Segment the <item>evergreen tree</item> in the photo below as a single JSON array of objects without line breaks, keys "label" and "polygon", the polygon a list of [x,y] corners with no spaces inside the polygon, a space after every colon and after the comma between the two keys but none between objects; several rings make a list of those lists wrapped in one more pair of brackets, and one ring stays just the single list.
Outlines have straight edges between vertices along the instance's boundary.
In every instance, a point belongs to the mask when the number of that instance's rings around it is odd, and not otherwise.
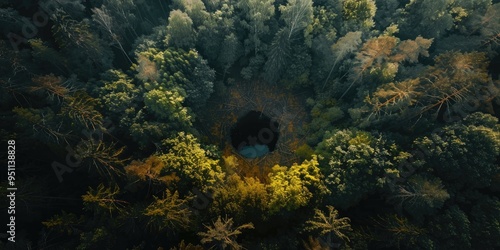
[{"label": "evergreen tree", "polygon": [[325,182],[332,194],[329,202],[334,205],[343,208],[347,208],[354,205],[369,194],[373,194],[382,188],[386,182],[386,173],[397,171],[396,168],[402,159],[403,161],[408,155],[404,152],[400,152],[395,144],[385,139],[380,135],[373,135],[367,132],[352,130],[342,130],[331,133],[327,133],[324,139],[318,146],[316,151],[320,156],[320,165],[322,172],[325,176]]},{"label": "evergreen tree", "polygon": [[204,225],[207,230],[206,232],[199,232],[198,235],[202,237],[201,242],[203,244],[209,243],[218,249],[223,250],[229,247],[236,250],[243,249],[243,247],[236,241],[236,237],[241,234],[243,229],[254,229],[252,222],[235,227],[232,218],[225,218],[223,219],[219,216],[217,220],[213,222],[213,226]]},{"label": "evergreen tree", "polygon": [[497,124],[491,124],[490,120],[497,120],[491,116],[480,113],[475,113],[464,119],[464,124],[460,124],[444,127],[440,134],[434,134],[415,140],[415,144],[419,147],[425,150],[427,166],[434,169],[439,177],[448,184],[445,185],[454,189],[467,188],[477,188],[486,187],[490,185],[492,177],[499,171],[496,162],[499,152],[499,133]]},{"label": "evergreen tree", "polygon": [[340,218],[338,212],[335,208],[331,206],[327,206],[328,214],[326,214],[322,211],[318,209],[315,209],[315,213],[313,219],[306,222],[308,225],[305,229],[310,231],[319,230],[321,235],[327,235],[327,240],[326,240],[328,244],[333,244],[335,238],[342,241],[349,241],[349,237],[344,233],[352,230],[350,223],[350,219],[346,217]]}]

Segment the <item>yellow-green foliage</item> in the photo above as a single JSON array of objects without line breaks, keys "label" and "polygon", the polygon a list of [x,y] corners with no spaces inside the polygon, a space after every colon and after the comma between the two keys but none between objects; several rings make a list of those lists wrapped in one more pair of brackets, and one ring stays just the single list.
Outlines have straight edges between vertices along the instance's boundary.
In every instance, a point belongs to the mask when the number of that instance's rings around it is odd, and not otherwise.
[{"label": "yellow-green foliage", "polygon": [[101,81],[98,83],[101,85],[96,91],[99,97],[98,99],[100,106],[108,111],[114,115],[118,115],[119,116],[123,115],[123,111],[131,106],[134,100],[136,100],[139,94],[139,90],[134,84],[132,78],[128,76],[120,70],[110,69],[101,75]]},{"label": "yellow-green foliage", "polygon": [[241,234],[243,229],[254,229],[253,223],[248,223],[238,226],[234,225],[233,218],[222,218],[218,215],[218,219],[209,226],[205,225],[206,232],[199,232],[198,235],[202,237],[200,242],[204,244],[207,243],[213,243],[217,249],[226,249],[227,247],[231,247],[228,249],[240,250],[244,249],[236,240],[237,236]]},{"label": "yellow-green foliage", "polygon": [[308,145],[307,144],[303,144],[297,148],[295,152],[296,155],[303,159],[311,160],[309,159],[311,159],[313,154],[314,154],[314,150]]},{"label": "yellow-green foliage", "polygon": [[51,230],[54,230],[58,232],[66,233],[69,235],[74,233],[77,225],[83,223],[83,217],[78,218],[77,215],[63,211],[61,212],[63,213],[55,215],[49,219],[41,223],[47,228]]},{"label": "yellow-green foliage", "polygon": [[163,145],[168,148],[168,152],[159,156],[165,163],[166,167],[162,170],[166,173],[173,172],[177,172],[181,179],[189,182],[188,185],[193,185],[200,188],[205,189],[223,180],[225,175],[219,165],[219,161],[208,157],[206,151],[201,146],[193,135],[182,132],[179,132],[177,136],[173,138],[164,140]]},{"label": "yellow-green foliage", "polygon": [[320,196],[326,192],[326,189],[323,183],[318,165],[317,157],[315,155],[310,161],[306,160],[301,165],[294,163],[291,167],[281,166],[277,165],[273,167],[273,171],[269,174],[270,182],[268,186],[271,195],[269,203],[269,208],[271,213],[276,213],[282,209],[289,210],[294,210],[309,203],[314,194]]},{"label": "yellow-green foliage", "polygon": [[161,171],[165,168],[165,162],[156,155],[153,155],[142,161],[132,161],[125,169],[126,174],[133,179],[138,179],[142,181],[158,181],[162,183],[166,183],[168,185],[179,180],[175,173],[168,175],[161,175]]},{"label": "yellow-green foliage", "polygon": [[144,102],[149,110],[157,117],[161,119],[168,119],[173,122],[177,122],[188,126],[191,125],[192,118],[189,114],[187,108],[182,105],[184,98],[176,90],[172,91],[164,89],[161,87],[158,89],[154,89],[144,94]]},{"label": "yellow-green foliage", "polygon": [[258,218],[264,217],[264,215],[268,205],[269,196],[265,184],[260,182],[258,179],[251,177],[242,178],[236,174],[228,176],[223,186],[215,190],[214,201],[212,208],[217,214],[227,214],[233,216],[234,219],[238,221],[246,220],[250,217],[256,216]]},{"label": "yellow-green foliage", "polygon": [[315,213],[313,219],[306,222],[306,230],[311,231],[319,231],[321,235],[333,235],[337,238],[344,240],[349,241],[348,237],[345,233],[352,230],[350,223],[350,219],[347,217],[339,218],[339,212],[332,206],[327,206],[328,212],[326,215],[323,211],[315,208]]},{"label": "yellow-green foliage", "polygon": [[90,210],[96,213],[100,213],[106,211],[111,212],[119,209],[121,204],[125,202],[119,200],[115,198],[120,192],[118,185],[111,186],[106,188],[102,183],[95,189],[90,187],[86,194],[81,196],[84,203],[85,209]]},{"label": "yellow-green foliage", "polygon": [[353,20],[359,23],[363,27],[367,27],[367,28],[371,27],[375,24],[372,19],[375,15],[377,8],[375,4],[375,1],[371,0],[343,0],[342,3],[342,13],[345,20]]},{"label": "yellow-green foliage", "polygon": [[306,160],[301,164],[294,163],[291,167],[275,165],[269,175],[269,179],[267,185],[255,178],[251,177],[242,178],[236,174],[229,176],[226,180],[223,186],[217,189],[214,195],[214,212],[229,214],[238,220],[255,216],[260,219],[266,219],[266,214],[275,214],[283,210],[291,211],[297,209],[310,203],[314,203],[313,197],[319,199],[328,192],[323,183],[322,176],[318,167],[317,157],[313,154],[311,160]]},{"label": "yellow-green foliage", "polygon": [[137,77],[143,81],[145,89],[149,91],[163,88],[162,91],[172,91],[175,89],[185,100],[187,105],[196,107],[203,106],[213,91],[213,83],[215,72],[208,66],[207,61],[202,58],[197,51],[193,49],[186,51],[182,49],[174,49],[170,48],[163,51],[153,48],[151,48],[146,51],[141,52],[138,56],[140,60],[140,64],[136,67],[138,71]]},{"label": "yellow-green foliage", "polygon": [[148,217],[148,226],[156,230],[162,230],[166,228],[173,230],[183,228],[189,227],[191,211],[187,205],[187,200],[179,198],[179,193],[176,191],[172,193],[172,192],[167,189],[165,193],[163,198],[154,197],[155,201],[148,206],[144,211],[144,215]]}]

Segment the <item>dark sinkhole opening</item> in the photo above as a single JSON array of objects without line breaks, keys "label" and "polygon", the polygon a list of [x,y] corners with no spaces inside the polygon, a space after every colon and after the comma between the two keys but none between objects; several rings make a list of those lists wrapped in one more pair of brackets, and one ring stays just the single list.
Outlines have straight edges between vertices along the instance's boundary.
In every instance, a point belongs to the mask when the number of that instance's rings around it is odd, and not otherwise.
[{"label": "dark sinkhole opening", "polygon": [[233,125],[230,132],[231,142],[232,146],[243,156],[247,158],[255,158],[263,156],[266,154],[275,150],[276,145],[279,135],[279,123],[273,120],[259,111],[249,111],[247,114],[238,119],[237,123]]}]

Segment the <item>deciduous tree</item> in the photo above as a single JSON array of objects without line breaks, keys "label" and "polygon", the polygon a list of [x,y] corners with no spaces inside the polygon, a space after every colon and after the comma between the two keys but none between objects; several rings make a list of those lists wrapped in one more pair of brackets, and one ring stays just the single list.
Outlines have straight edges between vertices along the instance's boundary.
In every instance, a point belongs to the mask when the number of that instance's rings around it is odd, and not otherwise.
[{"label": "deciduous tree", "polygon": [[160,155],[160,157],[165,163],[166,167],[162,172],[168,174],[166,173],[176,172],[180,179],[179,187],[180,186],[185,189],[192,187],[197,187],[205,191],[210,187],[220,182],[224,179],[224,174],[217,160],[212,159],[208,156],[206,151],[202,148],[198,141],[193,135],[180,132],[174,137],[163,141],[163,145],[167,150],[165,154]]},{"label": "deciduous tree", "polygon": [[117,122],[125,116],[125,110],[133,108],[138,106],[140,89],[135,85],[132,78],[131,78],[120,70],[108,70],[101,75],[98,85],[94,90],[101,109],[104,114]]},{"label": "deciduous tree", "polygon": [[279,9],[281,13],[281,17],[285,22],[286,27],[287,39],[290,40],[292,36],[306,28],[313,20],[313,4],[311,0],[288,0],[286,5],[280,5]]},{"label": "deciduous tree", "polygon": [[208,18],[209,14],[206,10],[205,5],[202,0],[174,0],[173,5],[174,9],[180,9],[189,15],[189,16],[192,20],[195,28],[199,26]]},{"label": "deciduous tree", "polygon": [[266,215],[269,204],[269,195],[265,184],[256,178],[250,177],[241,178],[238,174],[232,174],[226,178],[224,184],[214,190],[214,200],[211,209],[217,214],[225,214],[229,215],[237,222],[241,222],[249,220],[256,222],[263,219]]},{"label": "deciduous tree", "polygon": [[323,89],[328,82],[332,73],[335,68],[335,66],[349,54],[357,50],[359,45],[361,44],[361,38],[362,32],[356,31],[358,32],[349,32],[344,36],[338,39],[338,40],[335,44],[330,47],[335,57],[335,59],[332,65],[323,85],[321,89]]},{"label": "deciduous tree", "polygon": [[273,167],[272,173],[269,174],[270,184],[269,182],[270,195],[269,208],[271,213],[276,213],[283,209],[289,211],[297,209],[311,202],[327,193],[327,191],[323,183],[321,173],[318,164],[317,158],[314,156],[310,161],[306,160],[300,165],[295,163],[291,167],[281,166],[277,165]]},{"label": "deciduous tree", "polygon": [[119,35],[115,33],[115,29],[116,24],[112,16],[109,12],[105,5],[100,8],[94,8],[92,9],[93,15],[93,21],[97,23],[98,27],[102,29],[103,33],[110,37],[111,40],[119,46],[119,48],[127,59],[128,59],[131,64],[133,64],[133,63],[129,57],[122,44],[120,40]]},{"label": "deciduous tree", "polygon": [[188,49],[193,48],[196,40],[196,32],[193,27],[193,22],[189,16],[185,13],[179,10],[174,10],[169,13],[167,32],[167,36],[165,40],[165,44],[179,48]]},{"label": "deciduous tree", "polygon": [[342,16],[345,23],[343,29],[342,29],[344,33],[356,31],[360,30],[362,31],[366,31],[373,27],[374,23],[373,19],[376,13],[377,8],[374,0],[342,0]]}]

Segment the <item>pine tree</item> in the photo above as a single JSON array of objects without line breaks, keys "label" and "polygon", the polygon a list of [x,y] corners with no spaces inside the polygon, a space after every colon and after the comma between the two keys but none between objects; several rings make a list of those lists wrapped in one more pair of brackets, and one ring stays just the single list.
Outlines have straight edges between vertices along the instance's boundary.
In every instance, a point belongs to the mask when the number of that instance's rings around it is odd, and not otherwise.
[{"label": "pine tree", "polygon": [[202,237],[201,242],[203,244],[209,243],[218,249],[223,250],[229,247],[230,249],[239,250],[244,248],[236,241],[237,236],[241,234],[244,229],[253,229],[254,227],[252,223],[243,224],[239,226],[235,226],[232,218],[223,218],[222,220],[220,215],[214,223],[213,221],[213,226],[204,225],[207,230],[206,232],[199,232],[198,235]]},{"label": "pine tree", "polygon": [[417,175],[410,178],[406,184],[398,187],[396,193],[390,198],[396,200],[401,208],[403,208],[410,214],[418,218],[419,216],[431,213],[442,207],[444,203],[450,196],[442,184],[440,179],[436,178],[427,178]]},{"label": "pine tree", "polygon": [[84,203],[84,209],[94,212],[95,215],[102,215],[106,213],[111,214],[120,210],[128,202],[120,200],[115,197],[120,193],[120,188],[116,185],[107,187],[102,183],[95,189],[89,186],[89,191],[84,195],[82,195],[82,199]]},{"label": "pine tree", "polygon": [[186,229],[190,226],[191,220],[191,212],[187,204],[188,200],[180,198],[177,191],[173,192],[167,189],[163,197],[162,198],[154,197],[155,201],[152,203],[145,209],[144,214],[148,219],[148,225],[152,230],[157,231],[161,231],[165,229],[176,231]]},{"label": "pine tree", "polygon": [[314,231],[319,230],[321,235],[327,235],[327,244],[333,244],[335,238],[342,241],[349,241],[348,237],[345,233],[352,230],[350,223],[350,219],[347,217],[338,218],[339,214],[337,210],[332,206],[327,206],[328,213],[326,214],[322,211],[318,209],[315,209],[315,213],[313,219],[306,222],[306,230],[310,231]]}]

